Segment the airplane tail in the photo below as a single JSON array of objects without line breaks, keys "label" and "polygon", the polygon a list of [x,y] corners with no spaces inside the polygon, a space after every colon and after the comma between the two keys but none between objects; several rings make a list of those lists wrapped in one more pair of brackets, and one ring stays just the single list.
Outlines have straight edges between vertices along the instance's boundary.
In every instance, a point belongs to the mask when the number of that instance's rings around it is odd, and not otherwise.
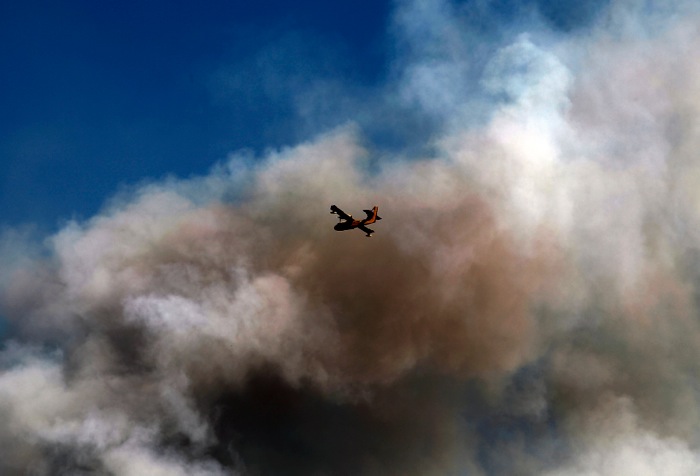
[{"label": "airplane tail", "polygon": [[367,209],[363,210],[366,214],[367,216],[367,220],[371,220],[371,222],[373,222],[377,220],[381,220],[382,218],[378,216],[378,206],[376,206],[371,210],[367,210]]}]

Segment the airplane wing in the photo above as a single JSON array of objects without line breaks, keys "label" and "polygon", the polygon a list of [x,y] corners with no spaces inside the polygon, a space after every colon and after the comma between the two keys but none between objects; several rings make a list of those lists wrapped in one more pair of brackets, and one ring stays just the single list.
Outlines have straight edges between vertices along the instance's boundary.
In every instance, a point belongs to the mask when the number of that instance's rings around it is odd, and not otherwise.
[{"label": "airplane wing", "polygon": [[375,231],[363,225],[361,225],[357,227],[364,232],[365,232],[368,237],[372,235],[374,232]]},{"label": "airplane wing", "polygon": [[331,214],[336,214],[338,215],[340,219],[346,220],[350,220],[352,219],[352,215],[348,214],[343,211],[338,207],[335,205],[331,205],[330,210],[331,210]]}]

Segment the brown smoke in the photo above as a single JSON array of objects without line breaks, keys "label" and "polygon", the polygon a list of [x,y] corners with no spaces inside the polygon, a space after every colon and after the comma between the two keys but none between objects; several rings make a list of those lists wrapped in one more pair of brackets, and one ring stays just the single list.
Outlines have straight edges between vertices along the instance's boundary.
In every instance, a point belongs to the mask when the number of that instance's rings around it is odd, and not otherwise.
[{"label": "brown smoke", "polygon": [[[487,201],[461,182],[453,184],[452,199],[432,206],[413,191],[394,184],[390,173],[376,179],[374,196],[385,219],[375,225],[378,236],[367,240],[359,232],[334,233],[334,218],[327,213],[334,177],[341,176],[348,193],[366,201],[361,174],[346,173],[362,151],[353,147],[352,133],[342,131],[290,152],[291,157],[262,166],[243,203],[196,206],[174,190],[145,189],[136,201],[81,226],[69,227],[55,239],[57,262],[25,276],[17,275],[6,299],[21,331],[50,340],[56,328],[71,325],[69,346],[63,340],[67,391],[89,393],[74,397],[94,405],[112,406],[138,423],[160,414],[161,438],[185,438],[206,446],[213,438],[226,448],[223,437],[240,426],[244,432],[243,452],[270,451],[262,430],[274,434],[286,420],[303,435],[302,447],[316,443],[324,412],[343,423],[343,428],[325,429],[352,445],[344,431],[375,434],[377,448],[314,450],[327,470],[356,458],[356,451],[377,453],[372,457],[412,465],[398,454],[400,446],[431,443],[432,452],[447,452],[450,411],[434,404],[451,396],[437,397],[434,390],[420,390],[427,375],[437,374],[436,388],[445,388],[440,379],[500,376],[530,360],[537,324],[532,314],[533,299],[552,276],[551,256],[544,238],[525,251],[499,222]],[[382,472],[388,462],[354,464],[355,469]],[[417,405],[423,408],[424,418],[405,420]],[[172,421],[170,397],[184,414]],[[333,166],[324,171],[328,150],[334,150]],[[284,458],[272,456],[270,464],[294,464]],[[338,460],[324,461],[337,452]]]}]

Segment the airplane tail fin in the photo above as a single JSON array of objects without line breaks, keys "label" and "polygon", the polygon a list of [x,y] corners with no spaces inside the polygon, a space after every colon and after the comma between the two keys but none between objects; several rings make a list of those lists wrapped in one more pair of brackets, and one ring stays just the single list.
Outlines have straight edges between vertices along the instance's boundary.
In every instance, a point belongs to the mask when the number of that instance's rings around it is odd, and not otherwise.
[{"label": "airplane tail fin", "polygon": [[374,214],[378,212],[378,208],[376,205],[372,210],[368,210],[368,209],[363,210],[366,214],[367,215],[367,219],[371,219],[373,218],[376,220],[381,220],[382,218],[377,215]]}]

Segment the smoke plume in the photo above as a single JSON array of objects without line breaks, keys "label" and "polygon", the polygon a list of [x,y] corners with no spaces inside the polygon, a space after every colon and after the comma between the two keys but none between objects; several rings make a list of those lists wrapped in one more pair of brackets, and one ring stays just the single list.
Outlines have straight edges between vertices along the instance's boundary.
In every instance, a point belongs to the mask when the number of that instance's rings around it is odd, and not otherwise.
[{"label": "smoke plume", "polygon": [[[700,234],[699,87],[700,13],[691,2],[670,7],[629,1],[611,2],[581,31],[568,34],[552,30],[533,12],[526,25],[487,39],[470,30],[470,12],[438,1],[398,4],[393,29],[404,48],[381,110],[420,109],[436,129],[423,158],[379,153],[366,143],[363,121],[323,132],[305,142],[255,159],[237,153],[202,177],[166,180],[123,190],[90,220],[69,222],[57,233],[31,246],[26,231],[9,229],[2,237],[1,307],[10,335],[0,353],[0,473],[13,474],[217,475],[222,474],[411,474],[688,475],[700,472],[700,320]],[[355,215],[378,203],[382,217],[371,240],[354,231],[336,234],[328,207],[334,203]]]}]

